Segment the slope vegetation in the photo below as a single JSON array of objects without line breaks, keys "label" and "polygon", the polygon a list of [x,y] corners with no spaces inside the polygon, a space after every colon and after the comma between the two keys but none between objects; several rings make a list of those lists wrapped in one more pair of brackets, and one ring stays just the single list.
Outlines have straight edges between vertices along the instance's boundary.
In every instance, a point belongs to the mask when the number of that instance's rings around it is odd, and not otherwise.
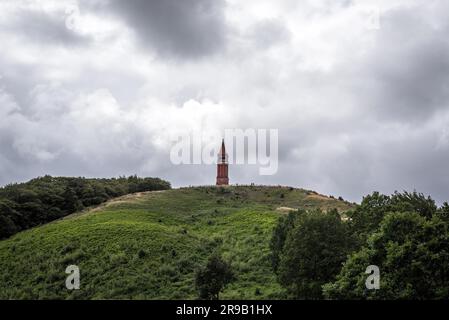
[{"label": "slope vegetation", "polygon": [[[346,202],[329,198],[307,190],[284,187],[234,186],[226,188],[198,187],[139,193],[114,199],[94,209],[73,214],[57,221],[19,233],[8,239],[0,242],[0,299],[195,299],[194,275],[197,268],[202,265],[212,253],[217,251],[231,264],[238,278],[220,295],[225,299],[249,299],[280,298],[284,295],[271,270],[269,243],[273,228],[279,216],[295,208],[310,209],[314,208],[348,210],[352,205]],[[65,268],[73,264],[80,268],[81,290],[68,291],[65,286]]]}]

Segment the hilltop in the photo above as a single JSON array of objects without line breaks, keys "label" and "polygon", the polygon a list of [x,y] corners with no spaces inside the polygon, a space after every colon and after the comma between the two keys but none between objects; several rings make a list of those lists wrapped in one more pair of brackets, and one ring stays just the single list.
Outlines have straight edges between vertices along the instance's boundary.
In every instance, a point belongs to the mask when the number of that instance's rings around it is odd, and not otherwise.
[{"label": "hilltop", "polygon": [[[282,297],[283,291],[276,281],[270,266],[269,242],[278,217],[296,208],[310,209],[319,208],[325,210],[336,208],[342,212],[351,209],[353,205],[344,201],[327,197],[312,191],[286,187],[250,186],[231,186],[226,187],[196,187],[137,193],[116,198],[94,208],[73,214],[45,225],[21,232],[6,240],[0,241],[0,299],[192,299],[196,298],[194,283],[194,271],[206,261],[213,251],[219,251],[224,258],[230,262],[237,275],[237,280],[227,287],[221,295],[222,299],[258,299]],[[81,275],[81,290],[69,291],[65,288],[65,268],[71,264],[79,265]]]}]

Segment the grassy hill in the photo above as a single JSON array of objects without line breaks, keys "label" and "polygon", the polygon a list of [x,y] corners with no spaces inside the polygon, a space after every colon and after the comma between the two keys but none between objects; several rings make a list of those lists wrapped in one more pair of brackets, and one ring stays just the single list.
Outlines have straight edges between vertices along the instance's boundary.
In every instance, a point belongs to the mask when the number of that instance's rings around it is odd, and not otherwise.
[{"label": "grassy hill", "polygon": [[[11,238],[0,242],[0,299],[195,299],[194,274],[198,266],[203,265],[212,252],[219,251],[231,264],[237,275],[237,280],[227,287],[220,297],[226,299],[248,299],[281,298],[283,293],[270,268],[269,243],[273,228],[278,218],[290,208],[336,208],[342,211],[350,209],[352,204],[323,196],[310,191],[285,187],[234,186],[225,188],[207,187],[186,188],[133,194],[112,200],[94,209],[74,214],[63,219],[17,234]],[[65,287],[65,268],[71,264],[79,265],[81,275],[81,290],[68,291]]]}]

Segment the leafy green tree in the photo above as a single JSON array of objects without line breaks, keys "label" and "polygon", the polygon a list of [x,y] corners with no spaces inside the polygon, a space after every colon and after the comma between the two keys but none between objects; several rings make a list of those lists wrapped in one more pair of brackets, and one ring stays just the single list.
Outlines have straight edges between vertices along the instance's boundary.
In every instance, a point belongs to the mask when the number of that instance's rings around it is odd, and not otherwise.
[{"label": "leafy green tree", "polygon": [[234,279],[234,274],[231,268],[231,266],[220,257],[216,255],[212,255],[209,259],[205,267],[197,271],[195,279],[195,284],[197,289],[199,293],[199,298],[207,300],[219,300],[219,294],[225,287],[229,283]]},{"label": "leafy green tree", "polygon": [[83,206],[76,193],[74,189],[70,187],[67,187],[65,191],[63,196],[64,200],[64,204],[63,208],[66,212],[71,213],[75,212],[82,209]]},{"label": "leafy green tree", "polygon": [[376,230],[384,217],[391,209],[391,201],[390,197],[379,193],[380,192],[375,192],[364,197],[360,205],[354,210],[347,213],[349,220],[349,224],[354,235],[356,235],[360,243],[364,243],[369,234]]},{"label": "leafy green tree", "polygon": [[44,206],[38,198],[36,201],[20,203],[18,206],[18,210],[22,213],[25,218],[22,222],[23,228],[28,228],[33,226],[38,225],[47,220],[46,211]]},{"label": "leafy green tree", "polygon": [[12,235],[20,230],[20,226],[15,222],[18,221],[22,218],[20,214],[16,209],[16,205],[13,201],[7,200],[0,200],[0,239],[6,238]]},{"label": "leafy green tree", "polygon": [[[387,215],[381,223],[379,231],[370,236],[366,245],[357,252],[351,255],[334,282],[326,284],[323,288],[325,297],[333,299],[449,299],[449,231],[448,224],[436,216],[430,219],[426,218],[427,214],[420,214],[416,212],[394,212]],[[365,270],[370,265],[377,265],[380,270],[380,290],[368,290],[365,285],[366,277]]]},{"label": "leafy green tree", "polygon": [[429,219],[437,212],[437,207],[434,200],[429,197],[425,197],[423,193],[418,193],[415,191],[412,193],[405,191],[402,193],[395,192],[391,197],[390,201],[391,207],[391,211],[398,212],[415,212],[424,217]]},{"label": "leafy green tree", "polygon": [[436,214],[439,218],[448,223],[449,223],[449,204],[446,202],[444,202],[442,206],[437,210]]},{"label": "leafy green tree", "polygon": [[353,233],[358,237],[360,245],[364,244],[366,240],[371,234],[377,230],[381,222],[388,213],[393,212],[416,212],[421,216],[428,219],[432,217],[437,211],[437,207],[433,199],[415,191],[412,193],[405,191],[401,193],[396,192],[392,195],[388,196],[375,192],[364,197],[360,206],[348,213],[350,220],[350,225]]},{"label": "leafy green tree", "polygon": [[6,238],[12,235],[16,232],[18,232],[17,227],[9,216],[4,215],[0,213],[0,239]]},{"label": "leafy green tree", "polygon": [[305,211],[300,211],[296,213],[291,212],[286,216],[282,216],[280,217],[276,226],[273,231],[273,234],[270,242],[271,256],[272,267],[275,273],[277,273],[278,268],[281,256],[287,236],[288,232],[294,227],[294,221],[297,215],[302,213]]},{"label": "leafy green tree", "polygon": [[318,299],[322,298],[322,285],[332,280],[339,272],[343,263],[353,248],[354,243],[349,233],[348,227],[342,220],[337,211],[333,210],[326,213],[318,210],[298,215],[292,230],[288,233],[282,253],[278,271],[278,278],[281,285],[286,288],[291,297],[297,299]]}]

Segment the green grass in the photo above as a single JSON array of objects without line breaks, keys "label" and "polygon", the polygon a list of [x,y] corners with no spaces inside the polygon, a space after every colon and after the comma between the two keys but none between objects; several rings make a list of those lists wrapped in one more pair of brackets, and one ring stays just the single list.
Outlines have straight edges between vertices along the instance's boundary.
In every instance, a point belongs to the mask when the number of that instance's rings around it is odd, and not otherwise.
[{"label": "green grass", "polygon": [[[324,197],[309,191],[284,187],[233,186],[224,188],[208,187],[186,188],[138,194],[118,198],[93,210],[82,212],[51,223],[22,232],[9,239],[0,242],[0,299],[195,299],[194,276],[196,269],[204,264],[211,253],[217,251],[230,262],[238,279],[228,286],[220,297],[224,299],[278,299],[283,297],[283,292],[271,270],[269,244],[272,231],[280,214],[277,207],[337,209],[343,212],[352,206],[348,203]],[[65,268],[71,264],[79,266],[81,274],[81,290],[68,291],[65,287]]]}]

